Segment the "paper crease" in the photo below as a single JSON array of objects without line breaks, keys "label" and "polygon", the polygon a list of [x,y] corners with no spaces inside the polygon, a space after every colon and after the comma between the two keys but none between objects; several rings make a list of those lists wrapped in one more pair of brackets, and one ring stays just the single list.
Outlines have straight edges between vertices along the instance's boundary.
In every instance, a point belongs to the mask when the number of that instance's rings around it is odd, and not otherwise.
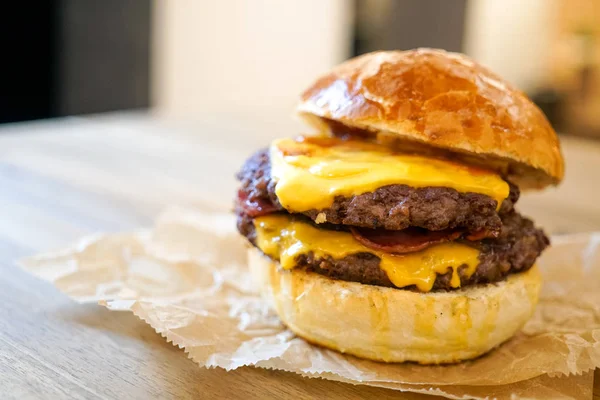
[{"label": "paper crease", "polygon": [[[483,387],[505,399],[500,387],[517,394],[524,386],[544,394],[556,382],[572,380],[581,383],[581,391],[591,386],[592,370],[600,365],[600,233],[558,238],[538,263],[545,280],[540,303],[535,315],[520,334],[490,354],[471,362],[441,367],[410,364],[389,364],[370,362],[308,344],[288,331],[257,293],[246,265],[246,245],[236,232],[233,216],[178,208],[167,211],[160,217],[152,230],[129,234],[97,235],[83,239],[70,248],[21,260],[22,268],[51,283],[78,302],[98,302],[111,310],[130,311],[154,329],[168,342],[184,350],[188,357],[201,366],[222,368],[229,370],[245,366],[284,370],[305,376],[431,394],[439,394],[453,398],[481,398]],[[554,387],[552,393],[562,390]]]}]

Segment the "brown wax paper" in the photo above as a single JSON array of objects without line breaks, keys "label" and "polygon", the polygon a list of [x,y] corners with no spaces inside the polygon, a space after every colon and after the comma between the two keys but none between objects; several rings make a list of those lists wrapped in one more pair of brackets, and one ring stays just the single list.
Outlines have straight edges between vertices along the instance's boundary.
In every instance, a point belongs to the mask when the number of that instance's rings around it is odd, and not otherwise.
[{"label": "brown wax paper", "polygon": [[[519,334],[489,354],[476,360],[448,366],[423,366],[410,363],[388,364],[359,359],[309,344],[286,329],[256,291],[246,265],[246,244],[235,230],[234,216],[173,208],[162,215],[152,230],[130,234],[98,235],[82,239],[71,248],[26,259],[21,262],[22,267],[33,274],[48,281],[78,302],[98,302],[112,310],[128,310],[145,321],[170,342],[184,349],[194,361],[203,366],[230,369],[246,366],[280,369],[303,375],[459,398],[483,397],[491,392],[498,398],[518,396],[525,387],[539,394],[541,389],[558,393],[570,387],[591,391],[592,370],[600,365],[600,233],[553,238],[553,245],[538,261],[545,281],[536,313]],[[560,377],[566,374],[577,374],[577,377]]]}]

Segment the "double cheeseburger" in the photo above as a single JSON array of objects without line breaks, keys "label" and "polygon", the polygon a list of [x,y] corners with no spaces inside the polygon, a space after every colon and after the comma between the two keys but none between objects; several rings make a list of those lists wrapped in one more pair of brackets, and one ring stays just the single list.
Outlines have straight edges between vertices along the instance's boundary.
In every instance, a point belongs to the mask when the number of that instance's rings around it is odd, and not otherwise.
[{"label": "double cheeseburger", "polygon": [[463,55],[421,48],[413,51],[376,52],[349,60],[322,77],[304,92],[297,111],[315,129],[317,134],[276,140],[247,160],[238,175],[241,185],[235,202],[239,232],[252,244],[248,263],[263,292],[285,324],[299,336],[313,343],[368,359],[390,362],[414,361],[425,364],[449,363],[478,357],[513,336],[534,312],[542,282],[534,261],[550,243],[544,232],[514,209],[521,189],[541,188],[561,182],[564,167],[557,136],[541,111],[520,91]]}]

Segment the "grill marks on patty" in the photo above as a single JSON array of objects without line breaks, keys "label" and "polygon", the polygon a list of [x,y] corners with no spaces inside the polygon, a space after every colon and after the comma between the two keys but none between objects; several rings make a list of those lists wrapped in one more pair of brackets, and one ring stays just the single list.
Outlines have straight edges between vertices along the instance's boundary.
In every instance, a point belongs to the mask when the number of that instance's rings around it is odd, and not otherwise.
[{"label": "grill marks on patty", "polygon": [[[434,231],[459,228],[464,229],[467,233],[486,232],[488,237],[499,233],[502,223],[499,215],[511,212],[519,196],[519,189],[510,183],[510,194],[503,202],[498,212],[496,201],[485,195],[474,193],[461,193],[451,188],[437,187],[414,188],[406,185],[387,185],[372,192],[349,197],[337,197],[329,208],[322,210],[311,210],[303,213],[314,221],[376,229],[401,230],[412,226]],[[246,201],[238,201],[238,208],[245,208],[248,214],[247,203],[272,204],[275,209],[283,210],[275,193],[275,183],[270,176],[270,162],[267,150],[261,150],[252,156],[244,165],[238,175],[241,185],[240,194],[246,197]]]},{"label": "grill marks on patty", "polygon": [[[485,195],[474,193],[461,193],[451,188],[435,187],[415,188],[404,185],[389,185],[372,192],[346,198],[338,197],[330,207],[324,210],[312,210],[295,217],[324,222],[316,226],[321,228],[351,231],[352,227],[394,230],[416,227],[432,231],[450,231],[454,229],[466,233],[460,237],[484,238],[478,241],[463,241],[480,250],[479,263],[474,273],[468,278],[463,272],[465,268],[458,268],[462,286],[500,281],[509,274],[524,271],[530,268],[549,242],[542,230],[536,228],[531,220],[523,217],[514,211],[514,205],[519,197],[519,189],[510,182],[510,194],[496,211],[496,201]],[[275,193],[275,184],[270,175],[270,162],[267,150],[261,150],[248,159],[237,176],[241,183],[236,206],[238,231],[255,245],[256,235],[253,218],[275,212],[286,212],[279,202]],[[372,253],[365,252],[350,255],[340,259],[328,257],[316,258],[313,253],[299,255],[296,260],[297,266],[332,278],[374,285],[393,287],[385,272],[379,267],[380,259]],[[452,269],[446,273],[437,275],[433,290],[451,290]]]}]

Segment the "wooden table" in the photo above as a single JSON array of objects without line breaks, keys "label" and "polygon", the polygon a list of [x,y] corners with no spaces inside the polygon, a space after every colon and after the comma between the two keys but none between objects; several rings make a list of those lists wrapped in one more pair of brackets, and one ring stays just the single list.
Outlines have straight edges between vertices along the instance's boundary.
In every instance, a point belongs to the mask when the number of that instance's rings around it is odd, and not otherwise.
[{"label": "wooden table", "polygon": [[[244,367],[232,372],[201,369],[185,357],[183,352],[168,344],[147,325],[128,314],[110,312],[99,306],[75,304],[51,286],[27,275],[13,264],[16,259],[42,251],[65,246],[80,236],[98,231],[120,231],[149,227],[160,209],[170,204],[192,205],[208,203],[227,209],[236,184],[233,175],[245,157],[272,137],[297,133],[282,131],[264,121],[260,123],[214,117],[207,117],[195,124],[170,123],[142,114],[133,113],[0,126],[0,269],[0,391],[4,398],[72,398],[101,399],[124,398],[267,398],[271,397],[322,398],[399,397],[398,392],[321,380],[308,380],[289,373]],[[597,173],[600,169],[600,144],[568,138],[563,141],[568,164],[567,179],[562,188],[539,195],[525,196],[519,204],[522,211],[533,216],[552,233],[600,230],[600,206]],[[600,400],[600,377],[597,372],[595,398]],[[407,393],[403,398],[417,398]]]}]

